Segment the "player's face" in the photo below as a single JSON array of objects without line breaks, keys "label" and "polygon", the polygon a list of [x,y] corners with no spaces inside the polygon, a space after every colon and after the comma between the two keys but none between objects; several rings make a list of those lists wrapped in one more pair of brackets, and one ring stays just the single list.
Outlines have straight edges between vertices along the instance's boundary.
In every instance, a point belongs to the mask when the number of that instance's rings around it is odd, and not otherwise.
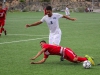
[{"label": "player's face", "polygon": [[50,17],[52,16],[52,11],[50,10],[46,10],[46,14]]},{"label": "player's face", "polygon": [[2,6],[0,6],[0,9],[2,9]]},{"label": "player's face", "polygon": [[40,43],[41,49],[45,43],[46,44],[47,43],[42,42]]},{"label": "player's face", "polygon": [[41,47],[41,49],[44,43],[42,41],[40,44]]}]

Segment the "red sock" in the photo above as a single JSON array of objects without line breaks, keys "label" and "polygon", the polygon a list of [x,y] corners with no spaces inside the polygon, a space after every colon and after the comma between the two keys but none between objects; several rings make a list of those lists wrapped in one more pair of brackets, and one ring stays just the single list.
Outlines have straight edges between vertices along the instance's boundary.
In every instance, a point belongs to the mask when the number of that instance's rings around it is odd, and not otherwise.
[{"label": "red sock", "polygon": [[85,57],[78,57],[78,61],[82,62],[86,60],[88,59]]}]

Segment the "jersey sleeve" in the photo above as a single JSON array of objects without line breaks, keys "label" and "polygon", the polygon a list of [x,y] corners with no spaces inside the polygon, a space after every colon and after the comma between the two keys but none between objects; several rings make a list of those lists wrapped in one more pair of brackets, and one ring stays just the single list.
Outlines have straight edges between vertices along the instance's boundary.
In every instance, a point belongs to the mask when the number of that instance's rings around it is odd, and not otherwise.
[{"label": "jersey sleeve", "polygon": [[[44,58],[48,58],[49,54],[48,51],[45,51],[44,54]],[[43,45],[42,49],[43,48],[47,49],[46,50],[50,47],[48,46],[50,45],[47,44]]]},{"label": "jersey sleeve", "polygon": [[48,49],[49,47],[48,43],[47,45],[46,43],[45,46],[44,44],[42,48]]},{"label": "jersey sleeve", "polygon": [[62,14],[57,13],[57,17],[60,18],[64,17],[63,16]]},{"label": "jersey sleeve", "polygon": [[45,16],[39,21],[44,22],[45,22]]},{"label": "jersey sleeve", "polygon": [[44,53],[44,58],[48,58],[49,55],[48,55]]}]

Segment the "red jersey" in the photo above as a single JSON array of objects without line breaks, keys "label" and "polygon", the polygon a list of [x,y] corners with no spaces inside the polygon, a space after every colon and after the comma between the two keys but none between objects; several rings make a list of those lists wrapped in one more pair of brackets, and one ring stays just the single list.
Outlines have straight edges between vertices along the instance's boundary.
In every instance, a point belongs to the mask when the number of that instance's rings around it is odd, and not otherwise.
[{"label": "red jersey", "polygon": [[46,9],[44,9],[44,15],[48,14],[46,13]]},{"label": "red jersey", "polygon": [[0,12],[0,21],[4,21],[6,16],[7,8],[3,9],[1,9]]},{"label": "red jersey", "polygon": [[65,48],[60,46],[56,46],[48,44],[45,44],[41,47],[46,49],[45,53],[44,51],[44,58],[48,58],[49,55],[61,55],[67,60],[71,62],[75,62],[74,59],[76,57],[78,57],[78,61],[82,62],[83,61],[87,60],[87,58],[85,57],[80,57],[75,54],[70,48]]},{"label": "red jersey", "polygon": [[44,44],[42,48],[45,48],[46,50],[44,53],[44,58],[48,58],[49,55],[61,55],[60,52],[61,46],[56,46],[48,44]]}]

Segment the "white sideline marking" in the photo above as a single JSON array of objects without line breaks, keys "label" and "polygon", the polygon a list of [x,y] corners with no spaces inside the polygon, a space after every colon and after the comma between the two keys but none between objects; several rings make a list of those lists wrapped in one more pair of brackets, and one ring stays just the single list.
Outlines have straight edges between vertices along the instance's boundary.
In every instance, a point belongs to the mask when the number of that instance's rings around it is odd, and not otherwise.
[{"label": "white sideline marking", "polygon": [[0,43],[1,44],[7,44],[14,43],[23,42],[35,40],[46,38],[49,38],[47,37],[42,37],[42,38],[30,39],[26,40],[22,40],[16,41],[6,42]]},{"label": "white sideline marking", "polygon": [[9,35],[13,35],[18,36],[16,35],[27,36],[49,36],[47,35],[34,35],[22,34],[6,34]]}]

